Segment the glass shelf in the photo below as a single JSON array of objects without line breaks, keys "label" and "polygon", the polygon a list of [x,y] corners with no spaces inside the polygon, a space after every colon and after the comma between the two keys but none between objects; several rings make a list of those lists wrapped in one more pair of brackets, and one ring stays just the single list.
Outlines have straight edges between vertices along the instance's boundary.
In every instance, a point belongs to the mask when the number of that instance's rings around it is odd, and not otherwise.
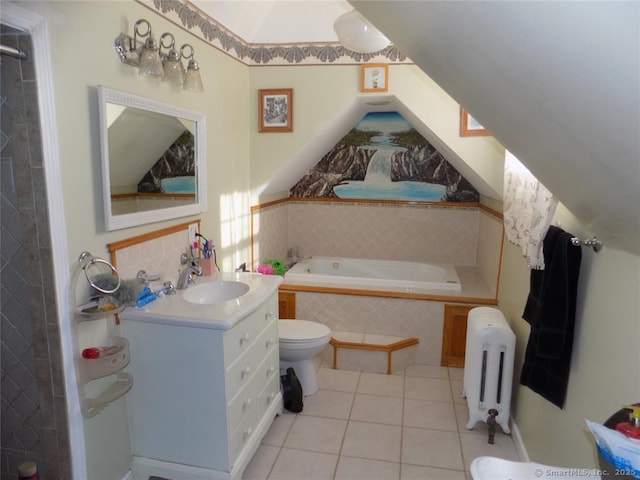
[{"label": "glass shelf", "polygon": [[91,418],[98,414],[109,404],[125,395],[131,388],[133,384],[133,376],[127,373],[118,373],[116,379],[112,384],[96,397],[85,397],[81,398],[81,407],[84,418]]},{"label": "glass shelf", "polygon": [[126,338],[122,337],[113,337],[113,345],[119,348],[108,354],[93,359],[82,358],[79,359],[80,380],[84,383],[88,381],[105,377],[113,374],[123,369],[128,365],[130,357],[129,354],[129,344]]}]

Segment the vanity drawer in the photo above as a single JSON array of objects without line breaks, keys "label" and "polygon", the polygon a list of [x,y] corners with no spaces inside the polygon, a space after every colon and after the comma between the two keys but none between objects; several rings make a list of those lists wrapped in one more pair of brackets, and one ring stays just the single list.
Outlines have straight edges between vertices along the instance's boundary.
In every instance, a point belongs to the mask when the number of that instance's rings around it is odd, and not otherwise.
[{"label": "vanity drawer", "polygon": [[266,326],[259,335],[257,339],[255,348],[258,350],[260,355],[262,355],[262,359],[267,354],[273,349],[278,349],[279,347],[278,340],[279,342],[278,331],[278,325],[276,321],[272,321]]},{"label": "vanity drawer", "polygon": [[259,332],[258,327],[258,320],[255,313],[241,321],[231,329],[224,332],[224,360],[225,366],[228,366],[244,353],[249,350],[249,348],[255,340],[256,336]]},{"label": "vanity drawer", "polygon": [[263,357],[263,355],[258,355],[257,349],[252,349],[249,351],[229,367],[226,374],[227,398],[231,399],[244,387],[249,384],[254,375],[259,364]]},{"label": "vanity drawer", "polygon": [[261,419],[265,414],[275,400],[279,398],[280,388],[279,368],[278,373],[267,380],[266,384],[258,396],[256,401],[257,413],[257,418]]},{"label": "vanity drawer", "polygon": [[[257,324],[258,332],[261,332],[265,328],[271,326],[272,322],[277,325],[278,313],[278,306],[277,297],[274,296],[273,298],[266,302],[261,307],[257,312]],[[277,333],[276,336],[277,339]]]},{"label": "vanity drawer", "polygon": [[273,348],[266,358],[261,362],[256,371],[254,382],[256,386],[256,392],[261,392],[267,384],[273,380],[273,378],[279,378],[280,374],[279,361],[279,353],[277,348]]},{"label": "vanity drawer", "polygon": [[258,394],[261,392],[256,382],[252,381],[242,389],[238,393],[229,403],[228,408],[228,427],[230,432],[234,432],[245,419],[249,417],[256,418]]},{"label": "vanity drawer", "polygon": [[231,329],[226,331],[224,335],[224,352],[225,366],[229,366],[241,355],[248,350],[251,345],[262,332],[273,324],[277,324],[277,298],[275,297],[270,299],[257,310],[253,313],[241,321]]},{"label": "vanity drawer", "polygon": [[257,422],[257,418],[254,416],[249,416],[243,420],[235,432],[231,435],[230,446],[231,467],[232,469],[239,455],[245,447],[249,444],[252,437],[255,433]]}]

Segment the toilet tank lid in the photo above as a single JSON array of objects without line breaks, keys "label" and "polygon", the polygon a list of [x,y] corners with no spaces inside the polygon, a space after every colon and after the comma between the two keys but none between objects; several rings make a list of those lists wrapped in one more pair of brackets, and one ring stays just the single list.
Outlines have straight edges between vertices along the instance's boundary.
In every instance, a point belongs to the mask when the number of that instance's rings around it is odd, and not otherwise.
[{"label": "toilet tank lid", "polygon": [[310,321],[296,319],[294,320],[278,320],[278,335],[281,340],[309,340],[319,338],[330,335],[331,331],[327,326],[319,323]]}]

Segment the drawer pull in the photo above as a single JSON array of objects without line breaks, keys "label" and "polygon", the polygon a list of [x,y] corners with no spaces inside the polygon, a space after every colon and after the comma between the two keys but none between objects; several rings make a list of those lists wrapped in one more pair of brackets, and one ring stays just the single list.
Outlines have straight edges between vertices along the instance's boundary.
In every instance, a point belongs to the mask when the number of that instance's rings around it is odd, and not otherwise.
[{"label": "drawer pull", "polygon": [[251,436],[253,432],[253,428],[249,427],[243,431],[244,435],[244,439],[245,441]]},{"label": "drawer pull", "polygon": [[267,372],[267,378],[271,377],[276,370],[276,367],[272,365],[273,366],[268,367]]},{"label": "drawer pull", "polygon": [[267,405],[271,403],[275,397],[276,394],[273,392],[266,397],[266,401]]},{"label": "drawer pull", "polygon": [[243,378],[251,372],[251,367],[248,365],[241,369],[241,378]]},{"label": "drawer pull", "polygon": [[266,349],[270,349],[276,343],[274,338],[269,338],[266,342]]},{"label": "drawer pull", "polygon": [[244,333],[240,338],[240,345],[242,345],[244,343],[249,342],[250,338],[251,338],[249,334],[248,333]]},{"label": "drawer pull", "polygon": [[250,398],[248,398],[244,401],[243,406],[243,410],[246,410],[252,403],[252,399]]},{"label": "drawer pull", "polygon": [[269,321],[274,319],[275,317],[275,313],[272,311],[270,311],[265,314],[265,321]]}]

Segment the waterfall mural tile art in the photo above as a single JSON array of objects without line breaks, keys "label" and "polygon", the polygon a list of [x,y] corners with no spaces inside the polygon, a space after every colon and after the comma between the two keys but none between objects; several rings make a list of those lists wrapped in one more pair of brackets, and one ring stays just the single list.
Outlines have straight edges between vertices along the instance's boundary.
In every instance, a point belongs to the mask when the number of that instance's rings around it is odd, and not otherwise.
[{"label": "waterfall mural tile art", "polygon": [[353,129],[344,137],[311,169],[290,190],[289,197],[326,197],[333,198],[475,203],[479,202],[479,193],[444,157],[397,112],[373,112],[365,115]]}]

